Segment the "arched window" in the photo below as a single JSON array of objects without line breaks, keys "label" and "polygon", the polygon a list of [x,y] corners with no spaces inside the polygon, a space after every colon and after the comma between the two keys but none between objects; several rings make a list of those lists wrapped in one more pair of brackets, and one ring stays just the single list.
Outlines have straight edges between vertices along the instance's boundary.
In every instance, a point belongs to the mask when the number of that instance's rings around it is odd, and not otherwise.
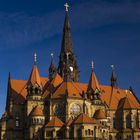
[{"label": "arched window", "polygon": [[35,90],[35,94],[38,94],[38,88],[36,86]]},{"label": "arched window", "polygon": [[126,117],[126,128],[130,128],[131,126],[131,117],[129,113]]},{"label": "arched window", "polygon": [[85,131],[85,135],[88,135],[88,133],[86,129]]},{"label": "arched window", "polygon": [[91,130],[91,134],[93,137],[94,132],[93,134],[93,130]]},{"label": "arched window", "polygon": [[90,129],[88,129],[88,135],[90,135]]},{"label": "arched window", "polygon": [[109,135],[109,140],[112,140],[112,135]]},{"label": "arched window", "polygon": [[113,128],[116,128],[116,120],[114,116],[113,119]]}]

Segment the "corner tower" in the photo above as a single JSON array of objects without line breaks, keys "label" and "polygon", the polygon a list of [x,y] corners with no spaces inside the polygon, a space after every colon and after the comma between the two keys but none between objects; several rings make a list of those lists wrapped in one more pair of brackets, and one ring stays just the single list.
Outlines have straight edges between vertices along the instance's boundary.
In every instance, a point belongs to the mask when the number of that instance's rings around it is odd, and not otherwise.
[{"label": "corner tower", "polygon": [[78,82],[79,80],[79,70],[76,59],[73,49],[72,39],[70,26],[70,22],[68,12],[69,5],[67,3],[65,4],[66,10],[65,20],[64,23],[63,34],[61,50],[59,58],[59,61],[58,72],[65,81],[71,81]]}]

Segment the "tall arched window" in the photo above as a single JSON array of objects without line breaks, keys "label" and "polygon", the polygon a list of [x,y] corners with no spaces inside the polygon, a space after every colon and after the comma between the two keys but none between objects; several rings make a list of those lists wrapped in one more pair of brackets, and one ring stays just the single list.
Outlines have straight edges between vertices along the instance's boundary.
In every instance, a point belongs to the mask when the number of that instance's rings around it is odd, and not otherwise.
[{"label": "tall arched window", "polygon": [[131,126],[131,117],[129,113],[126,117],[126,128],[130,128]]}]

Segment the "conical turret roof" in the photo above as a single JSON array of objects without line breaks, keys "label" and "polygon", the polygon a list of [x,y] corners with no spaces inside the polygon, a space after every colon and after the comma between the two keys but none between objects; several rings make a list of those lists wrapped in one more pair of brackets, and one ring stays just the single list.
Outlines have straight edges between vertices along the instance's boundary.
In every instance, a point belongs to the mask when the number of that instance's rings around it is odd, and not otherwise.
[{"label": "conical turret roof", "polygon": [[88,90],[92,89],[94,92],[97,88],[99,91],[100,88],[99,83],[96,77],[94,70],[92,70],[92,71],[89,82],[88,86]]},{"label": "conical turret roof", "polygon": [[33,84],[31,85],[38,84],[40,87],[41,85],[41,80],[38,68],[36,64],[34,64],[32,71],[30,75],[30,77],[28,81],[28,84]]}]

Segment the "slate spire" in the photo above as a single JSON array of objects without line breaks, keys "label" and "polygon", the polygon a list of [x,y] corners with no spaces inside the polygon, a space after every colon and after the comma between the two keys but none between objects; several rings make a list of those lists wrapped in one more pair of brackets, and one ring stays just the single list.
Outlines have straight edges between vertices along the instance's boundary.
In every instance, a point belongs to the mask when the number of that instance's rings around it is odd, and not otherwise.
[{"label": "slate spire", "polygon": [[54,63],[54,55],[55,54],[51,53],[51,61],[49,69],[49,77],[50,79],[54,78],[54,77],[57,72],[57,70]]},{"label": "slate spire", "polygon": [[10,98],[11,94],[10,91],[11,93],[11,75],[9,71],[8,82],[7,93],[6,106],[6,110],[8,113],[9,109],[10,100],[11,96]]},{"label": "slate spire", "polygon": [[[60,55],[59,57],[59,61],[58,72],[61,76],[62,78],[66,77],[66,73],[68,78],[69,77],[67,80],[70,81],[75,81],[75,82],[79,81],[79,72],[77,63],[75,55],[73,49],[72,38],[71,33],[70,22],[68,12],[68,6],[69,8],[68,4],[65,4],[66,9],[65,22],[64,20],[63,35],[61,49]],[[67,59],[68,57],[68,61]]]},{"label": "slate spire", "polygon": [[111,86],[115,88],[119,87],[118,86],[117,81],[117,77],[115,72],[115,68],[114,65],[111,65],[112,69],[111,82]]}]

